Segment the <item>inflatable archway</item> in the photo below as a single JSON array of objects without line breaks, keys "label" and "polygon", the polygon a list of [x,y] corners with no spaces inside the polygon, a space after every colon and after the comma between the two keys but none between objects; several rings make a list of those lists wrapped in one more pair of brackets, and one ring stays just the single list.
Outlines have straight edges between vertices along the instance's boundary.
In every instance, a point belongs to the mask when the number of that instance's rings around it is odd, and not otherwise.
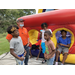
[{"label": "inflatable archway", "polygon": [[[53,37],[51,38],[55,45],[56,47],[56,35],[55,37],[56,32],[62,30],[60,29],[64,29],[67,30],[70,34],[71,32],[71,45],[69,49],[69,53],[68,57],[65,62],[70,63],[74,63],[75,65],[75,58],[74,60],[75,56],[75,9],[61,9],[59,10],[55,10],[47,12],[45,12],[33,15],[25,16],[19,18],[21,18],[25,20],[24,23],[24,27],[26,27],[28,29],[30,38],[32,44],[36,43],[37,41],[36,42],[38,35],[37,37],[39,30],[40,32],[41,26],[41,24],[45,22],[48,24],[48,28],[50,28],[53,32]],[[60,55],[60,61],[62,61],[62,55]],[[32,42],[33,37],[31,36],[35,36],[35,38]]]}]

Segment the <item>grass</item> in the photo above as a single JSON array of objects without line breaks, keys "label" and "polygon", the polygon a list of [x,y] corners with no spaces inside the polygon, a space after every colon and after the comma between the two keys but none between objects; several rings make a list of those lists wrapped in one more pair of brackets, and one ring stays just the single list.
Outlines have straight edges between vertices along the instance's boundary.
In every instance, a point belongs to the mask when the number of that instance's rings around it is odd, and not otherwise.
[{"label": "grass", "polygon": [[2,33],[4,34],[0,34],[0,55],[4,53],[9,52],[10,48],[9,50],[9,43],[6,38],[7,33]]}]

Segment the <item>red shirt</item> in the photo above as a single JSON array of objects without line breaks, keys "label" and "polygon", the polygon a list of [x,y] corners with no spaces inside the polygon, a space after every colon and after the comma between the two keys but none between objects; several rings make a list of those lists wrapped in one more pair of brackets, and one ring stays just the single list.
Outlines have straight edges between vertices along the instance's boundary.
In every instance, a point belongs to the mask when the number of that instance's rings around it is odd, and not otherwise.
[{"label": "red shirt", "polygon": [[34,45],[39,45],[42,50],[41,45],[41,40],[40,40]]}]

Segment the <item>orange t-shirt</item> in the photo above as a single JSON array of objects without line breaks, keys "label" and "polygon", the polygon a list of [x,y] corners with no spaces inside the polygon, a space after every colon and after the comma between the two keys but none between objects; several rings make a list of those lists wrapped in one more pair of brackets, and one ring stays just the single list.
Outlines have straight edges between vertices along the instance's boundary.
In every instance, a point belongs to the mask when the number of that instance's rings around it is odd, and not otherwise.
[{"label": "orange t-shirt", "polygon": [[[18,30],[19,32],[19,36],[21,37],[24,47],[28,42],[29,35],[27,29],[23,27],[24,28],[19,28]],[[9,33],[6,37],[6,39],[11,40],[13,36],[10,34]]]}]

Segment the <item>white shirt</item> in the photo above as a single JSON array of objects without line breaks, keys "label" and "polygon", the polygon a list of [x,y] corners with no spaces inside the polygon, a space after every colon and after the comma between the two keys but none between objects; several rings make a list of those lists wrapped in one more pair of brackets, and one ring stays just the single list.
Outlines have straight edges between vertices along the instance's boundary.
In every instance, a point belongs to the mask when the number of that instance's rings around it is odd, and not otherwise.
[{"label": "white shirt", "polygon": [[[45,30],[40,30],[41,33],[42,31],[42,42],[43,42],[47,41],[44,39],[44,34]],[[51,33],[52,35],[52,30],[50,28],[49,30]]]}]

